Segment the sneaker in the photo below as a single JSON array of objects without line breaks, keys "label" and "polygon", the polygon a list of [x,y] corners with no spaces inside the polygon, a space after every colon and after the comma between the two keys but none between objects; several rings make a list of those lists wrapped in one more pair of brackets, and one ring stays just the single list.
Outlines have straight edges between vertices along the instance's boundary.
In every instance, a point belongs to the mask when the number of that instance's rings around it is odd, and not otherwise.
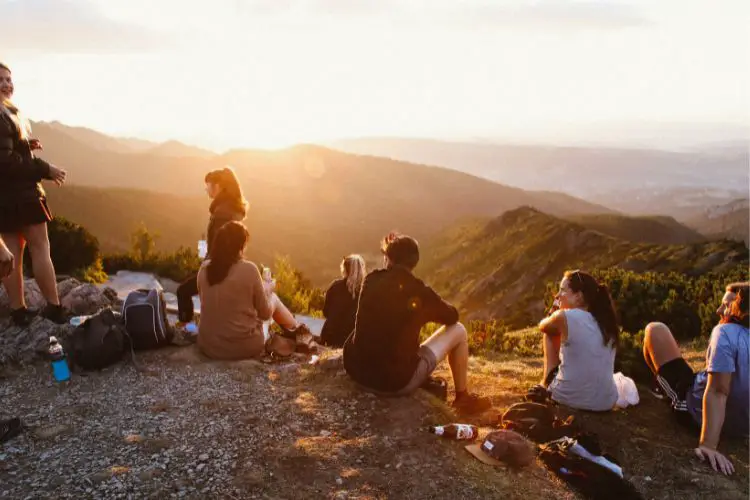
[{"label": "sneaker", "polygon": [[64,324],[68,323],[68,318],[63,307],[59,305],[48,304],[42,312],[42,316],[51,321],[57,324]]},{"label": "sneaker", "polygon": [[303,324],[299,324],[296,329],[292,331],[297,345],[297,352],[311,352],[315,350],[317,346],[312,333],[307,326]]},{"label": "sneaker", "polygon": [[464,415],[469,415],[483,412],[491,408],[492,404],[489,398],[479,396],[472,393],[467,393],[455,399],[452,405],[457,412]]},{"label": "sneaker", "polygon": [[15,325],[20,328],[24,328],[28,327],[36,316],[38,311],[32,311],[25,307],[23,307],[11,311],[11,318],[14,324]]}]

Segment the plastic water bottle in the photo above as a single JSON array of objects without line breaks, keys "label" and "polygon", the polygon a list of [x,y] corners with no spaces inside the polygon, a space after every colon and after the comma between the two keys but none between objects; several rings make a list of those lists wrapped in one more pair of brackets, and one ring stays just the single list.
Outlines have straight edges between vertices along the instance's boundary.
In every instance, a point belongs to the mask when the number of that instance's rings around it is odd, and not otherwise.
[{"label": "plastic water bottle", "polygon": [[70,372],[66,357],[63,348],[58,341],[56,337],[51,336],[49,340],[49,354],[51,362],[53,375],[57,382],[70,381]]}]

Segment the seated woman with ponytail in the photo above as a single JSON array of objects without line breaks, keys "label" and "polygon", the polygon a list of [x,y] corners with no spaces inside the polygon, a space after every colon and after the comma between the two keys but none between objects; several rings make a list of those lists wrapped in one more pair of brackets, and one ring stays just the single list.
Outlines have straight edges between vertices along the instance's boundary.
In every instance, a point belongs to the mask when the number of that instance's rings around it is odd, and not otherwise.
[{"label": "seated woman with ponytail", "polygon": [[201,267],[197,280],[202,309],[197,343],[203,353],[212,359],[233,360],[253,358],[263,354],[265,345],[263,322],[271,318],[282,327],[290,331],[310,333],[306,326],[298,323],[293,315],[281,302],[274,292],[274,282],[264,282],[257,266],[243,257],[248,240],[248,230],[240,222],[228,222],[219,229],[214,240],[210,257]]},{"label": "seated woman with ponytail", "polygon": [[540,322],[539,327],[544,335],[544,373],[543,384],[549,391],[553,400],[573,408],[595,411],[607,411],[613,408],[619,396],[614,379],[614,362],[619,330],[615,309],[607,287],[598,283],[590,274],[576,270],[566,272],[560,284],[560,288],[556,298],[559,303],[559,309]]}]

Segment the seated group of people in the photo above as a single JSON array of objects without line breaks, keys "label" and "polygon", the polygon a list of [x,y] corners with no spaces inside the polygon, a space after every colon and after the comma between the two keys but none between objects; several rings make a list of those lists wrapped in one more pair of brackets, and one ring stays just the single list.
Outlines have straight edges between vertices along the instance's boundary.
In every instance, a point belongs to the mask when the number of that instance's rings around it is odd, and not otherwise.
[{"label": "seated group of people", "polygon": [[[321,341],[328,346],[343,347],[344,370],[361,386],[380,395],[407,396],[426,384],[440,360],[448,359],[456,393],[453,405],[461,414],[479,413],[491,407],[491,401],[469,392],[468,373],[469,348],[467,330],[459,321],[458,311],[412,273],[419,261],[419,245],[412,237],[393,233],[382,240],[383,268],[367,273],[364,260],[359,254],[345,257],[341,264],[342,278],[333,282],[326,293]],[[198,345],[207,356],[222,359],[239,359],[259,356],[264,350],[263,322],[272,318],[288,331],[304,328],[274,294],[274,282],[264,280],[257,266],[243,258],[249,234],[241,223],[247,207],[231,168],[210,173],[206,178],[208,194],[213,198],[208,234],[209,252],[198,274],[182,284],[178,292],[181,321],[189,321],[192,315],[192,294],[199,292],[202,306]],[[677,343],[666,325],[654,322],[646,327],[643,356],[679,419],[692,425],[701,435],[696,453],[726,474],[733,471],[730,461],[716,450],[720,435],[748,436],[750,350],[748,325],[749,283],[730,284],[717,313],[721,319],[711,335],[705,370],[695,374],[681,355]],[[620,328],[610,290],[585,271],[576,270],[565,272],[554,300],[558,307],[538,324],[543,334],[544,364],[542,383],[553,400],[573,408],[592,411],[612,411],[619,397],[614,378],[614,366]],[[421,330],[430,322],[442,325],[425,342],[419,343]]]}]

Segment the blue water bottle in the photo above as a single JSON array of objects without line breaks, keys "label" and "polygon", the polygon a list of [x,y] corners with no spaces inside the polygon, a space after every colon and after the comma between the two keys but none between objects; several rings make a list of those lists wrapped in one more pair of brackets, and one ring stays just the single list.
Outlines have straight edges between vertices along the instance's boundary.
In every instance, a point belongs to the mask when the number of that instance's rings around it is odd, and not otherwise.
[{"label": "blue water bottle", "polygon": [[58,382],[70,381],[70,372],[65,354],[63,348],[58,341],[56,337],[51,336],[49,340],[49,354],[51,362],[54,379]]}]

